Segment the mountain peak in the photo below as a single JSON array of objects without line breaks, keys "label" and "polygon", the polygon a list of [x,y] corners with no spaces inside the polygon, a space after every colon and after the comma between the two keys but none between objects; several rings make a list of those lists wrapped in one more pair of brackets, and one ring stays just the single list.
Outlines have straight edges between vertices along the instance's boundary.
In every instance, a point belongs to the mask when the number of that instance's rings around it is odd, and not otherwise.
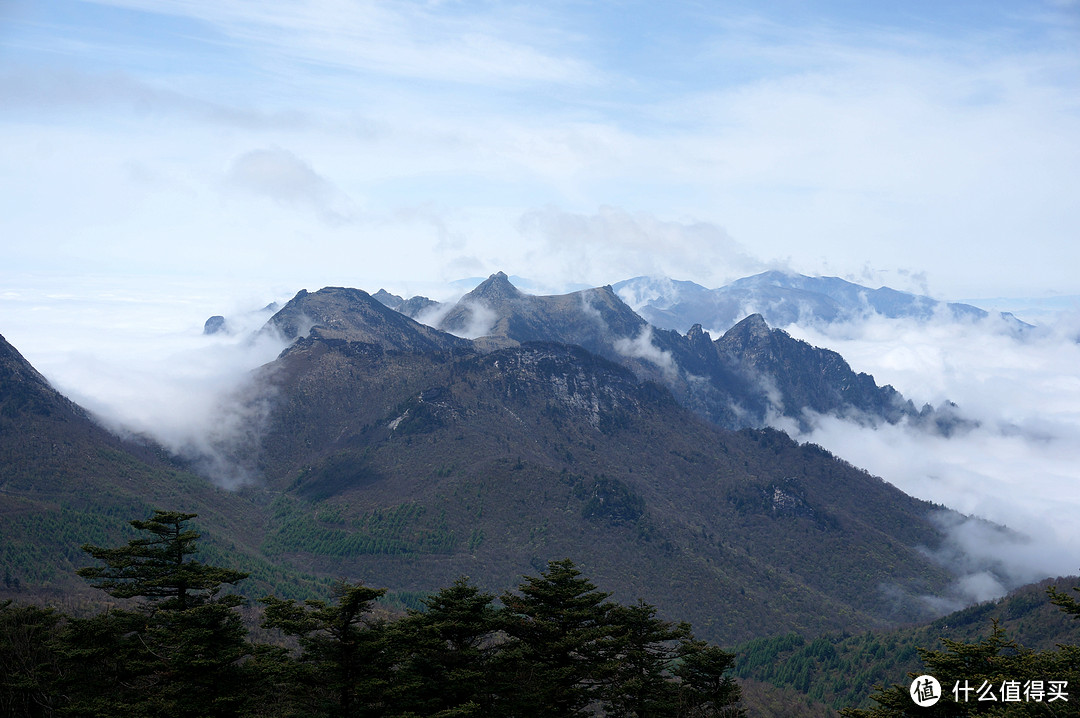
[{"label": "mountain peak", "polygon": [[702,325],[696,322],[685,335],[690,342],[692,347],[703,343],[711,343],[711,338],[708,332],[704,331]]},{"label": "mountain peak", "polygon": [[377,292],[371,295],[373,299],[392,309],[398,309],[406,300],[402,297],[391,293],[382,288],[380,288]]},{"label": "mountain peak", "polygon": [[339,339],[380,345],[383,349],[403,351],[443,350],[470,346],[468,342],[425,326],[385,306],[362,290],[342,287],[326,287],[312,294],[303,289],[266,323],[276,328],[287,339],[292,340],[306,336],[317,326],[319,337],[325,340]]},{"label": "mountain peak", "polygon": [[747,338],[759,339],[768,336],[772,331],[762,314],[755,313],[748,316],[729,330],[727,334],[733,333],[737,336],[743,336]]},{"label": "mountain peak", "polygon": [[492,275],[465,296],[475,299],[481,299],[491,301],[502,301],[519,298],[524,295],[510,281],[505,272],[499,271]]}]

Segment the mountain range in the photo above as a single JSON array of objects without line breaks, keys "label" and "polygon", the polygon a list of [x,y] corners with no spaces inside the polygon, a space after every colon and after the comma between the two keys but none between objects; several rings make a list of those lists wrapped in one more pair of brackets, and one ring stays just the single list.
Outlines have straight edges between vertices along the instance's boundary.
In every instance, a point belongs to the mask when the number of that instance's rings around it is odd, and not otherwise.
[{"label": "mountain range", "polygon": [[[825,324],[850,321],[875,316],[891,319],[974,321],[990,318],[991,313],[970,304],[940,301],[931,297],[884,287],[872,288],[835,277],[813,277],[787,271],[772,270],[737,280],[720,288],[710,289],[693,282],[661,276],[640,276],[615,283],[611,289],[639,316],[655,327],[685,333],[696,323],[714,333],[722,333],[749,315],[759,313],[770,326],[783,327],[798,323]],[[437,320],[447,308],[421,295],[407,299],[381,290],[373,296],[386,305],[421,321]],[[998,315],[1007,327],[1019,332],[1033,328],[1007,311]],[[511,280],[527,286],[528,280],[517,278]]]},{"label": "mountain range", "polygon": [[[986,319],[991,313],[969,304],[939,301],[928,296],[899,291],[888,287],[871,288],[834,277],[811,277],[795,273],[772,270],[738,280],[720,288],[710,289],[692,282],[674,280],[664,277],[638,277],[617,283],[613,288],[624,301],[654,326],[683,332],[696,323],[722,332],[749,314],[758,313],[772,326],[781,327],[799,323],[824,324],[862,319],[874,315],[891,319],[907,318],[923,321],[936,318],[952,321],[970,321]],[[1008,326],[1019,331],[1030,327],[1007,312],[999,315]]]},{"label": "mountain range", "polygon": [[[427,305],[416,317],[446,332],[474,338],[474,345],[483,350],[513,346],[532,341],[552,341],[577,346],[629,368],[642,380],[654,381],[667,387],[680,403],[718,425],[730,429],[767,426],[780,416],[804,424],[809,413],[832,414],[867,423],[909,421],[946,434],[966,424],[952,405],[917,408],[890,386],[878,387],[870,375],[854,372],[839,354],[794,339],[783,330],[770,328],[761,314],[750,314],[715,340],[697,322],[684,333],[655,327],[632,309],[611,285],[559,295],[543,296],[521,293],[501,271],[488,278],[452,305]],[[408,309],[406,302],[381,290],[374,296],[401,313]]]},{"label": "mountain range", "polygon": [[779,633],[864,630],[927,618],[934,613],[926,596],[944,596],[954,576],[930,557],[949,540],[932,516],[947,509],[920,501],[813,445],[801,445],[759,423],[772,406],[794,416],[804,410],[861,413],[879,420],[916,415],[896,392],[850,370],[839,355],[808,346],[752,315],[714,340],[698,326],[682,334],[649,326],[609,286],[545,298],[520,293],[501,272],[484,281],[440,318],[451,329],[487,324],[472,340],[419,323],[359,289],[337,288],[298,292],[263,327],[293,341],[276,360],[260,368],[234,401],[259,407],[264,420],[242,443],[221,446],[221,460],[250,466],[260,479],[235,491],[224,491],[190,469],[211,464],[169,455],[150,441],[117,438],[56,392],[12,347],[0,339],[0,511],[4,518],[3,565],[22,588],[73,590],[78,581],[63,578],[79,563],[81,543],[107,544],[123,534],[125,522],[162,507],[199,513],[211,557],[225,554],[254,575],[256,588],[286,595],[319,595],[334,577],[362,578],[405,601],[466,575],[493,591],[541,570],[549,559],[570,557],[619,600],[654,602],[665,616],[691,621],[700,635],[726,643]]}]

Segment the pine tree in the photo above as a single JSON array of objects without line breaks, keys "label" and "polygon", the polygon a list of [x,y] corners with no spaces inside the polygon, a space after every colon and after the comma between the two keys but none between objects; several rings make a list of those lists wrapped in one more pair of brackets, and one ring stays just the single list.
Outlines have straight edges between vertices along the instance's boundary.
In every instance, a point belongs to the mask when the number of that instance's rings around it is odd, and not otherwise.
[{"label": "pine tree", "polygon": [[608,620],[610,636],[604,650],[613,669],[602,691],[605,706],[609,714],[638,718],[658,718],[676,715],[678,706],[678,688],[672,678],[671,669],[679,656],[679,640],[689,638],[691,628],[686,623],[674,624],[657,618],[655,607],[640,600],[635,606],[616,605],[609,611]]},{"label": "pine tree", "polygon": [[607,619],[611,604],[606,603],[609,594],[597,590],[568,559],[549,562],[547,571],[538,577],[527,577],[519,587],[520,594],[505,593],[501,598],[505,607],[503,628],[515,640],[503,652],[514,683],[505,689],[512,698],[514,715],[565,718],[588,715],[586,708],[598,695],[600,686],[612,669],[605,654],[605,641],[610,634]]},{"label": "pine tree", "polygon": [[680,662],[674,672],[680,681],[680,693],[681,715],[691,718],[733,718],[746,714],[739,706],[741,691],[739,685],[728,673],[734,664],[735,656],[713,645],[690,638],[682,640],[679,650]]},{"label": "pine tree", "polygon": [[129,523],[138,530],[148,532],[152,536],[131,540],[126,547],[104,548],[86,544],[82,548],[94,558],[103,561],[106,565],[79,569],[76,573],[116,598],[145,598],[150,600],[152,607],[158,610],[183,610],[212,601],[223,584],[233,584],[247,577],[246,573],[202,564],[188,558],[197,552],[196,543],[201,535],[185,526],[196,514],[155,510],[154,516],[147,521],[134,520]]},{"label": "pine tree", "polygon": [[151,519],[130,521],[132,526],[151,535],[135,539],[119,549],[85,545],[83,550],[106,565],[80,569],[77,573],[118,599],[139,599],[135,610],[116,609],[92,618],[71,620],[63,636],[65,660],[80,668],[71,687],[73,713],[99,715],[155,713],[172,716],[235,715],[246,699],[240,661],[247,653],[246,631],[235,609],[245,601],[235,594],[219,595],[223,584],[233,584],[248,576],[242,572],[203,564],[193,559],[199,534],[186,525],[197,515],[157,510]]},{"label": "pine tree", "polygon": [[59,670],[58,657],[55,651],[55,637],[64,616],[53,609],[27,605],[16,605],[10,600],[0,601],[0,715],[30,718],[53,715],[60,702],[54,690]]},{"label": "pine tree", "polygon": [[[1024,716],[1077,715],[1080,711],[1076,704],[1075,687],[1080,684],[1080,646],[1060,645],[1056,650],[1034,651],[1023,648],[1007,637],[1005,631],[994,620],[991,632],[986,638],[972,643],[941,638],[944,650],[917,649],[925,668],[921,673],[935,677],[941,686],[940,700],[934,706],[920,707],[910,698],[909,685],[880,686],[871,697],[876,705],[866,709],[843,709],[841,714],[850,718],[898,718],[903,716],[958,717],[979,715]],[[1080,604],[1072,597],[1051,587],[1048,591],[1052,602],[1068,614],[1080,617]],[[1064,683],[1068,700],[1051,700],[1051,681]],[[1002,698],[1005,682],[1011,682],[1020,699],[1007,702]],[[1033,688],[1034,682],[1042,696],[1037,700],[1028,698],[1024,692]],[[913,673],[908,676],[913,679],[919,674]]]}]

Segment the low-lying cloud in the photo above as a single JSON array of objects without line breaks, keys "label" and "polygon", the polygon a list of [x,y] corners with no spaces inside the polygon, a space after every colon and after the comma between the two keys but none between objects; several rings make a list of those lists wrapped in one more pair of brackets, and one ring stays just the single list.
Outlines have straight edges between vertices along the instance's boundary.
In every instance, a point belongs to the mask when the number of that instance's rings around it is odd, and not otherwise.
[{"label": "low-lying cloud", "polygon": [[1080,349],[1069,320],[1019,336],[995,319],[960,324],[952,321],[916,322],[874,317],[852,323],[813,327],[787,326],[794,336],[840,352],[855,370],[872,373],[879,384],[889,383],[917,404],[956,401],[961,415],[979,423],[946,438],[906,423],[871,428],[828,416],[807,416],[810,428],[803,431],[781,420],[779,424],[800,440],[819,444],[850,462],[886,479],[911,495],[1005,526],[1016,533],[995,532],[979,521],[953,519],[944,524],[951,542],[938,557],[964,575],[961,587],[969,599],[982,600],[1017,585],[1052,575],[1076,574],[1080,569]]},{"label": "low-lying cloud", "polygon": [[257,385],[253,370],[275,358],[288,343],[272,332],[255,332],[272,313],[272,309],[228,312],[229,332],[203,335],[203,316],[191,305],[207,303],[203,288],[188,287],[185,291],[153,301],[142,287],[135,289],[112,284],[99,288],[87,284],[71,287],[71,295],[41,294],[31,288],[5,293],[2,304],[6,337],[58,390],[91,412],[103,425],[119,434],[148,436],[219,484],[231,488],[257,480],[252,451],[269,410],[266,387]]},{"label": "low-lying cloud", "polygon": [[625,337],[617,339],[613,342],[613,348],[619,354],[626,357],[643,359],[657,366],[668,380],[674,379],[678,373],[678,368],[672,354],[657,347],[653,342],[653,329],[651,325],[645,325],[634,339]]},{"label": "low-lying cloud", "polygon": [[663,220],[643,211],[635,213],[605,205],[593,214],[574,213],[551,207],[526,213],[519,219],[517,228],[533,248],[527,260],[568,282],[584,282],[593,286],[610,281],[611,277],[631,277],[637,275],[691,276],[698,280],[720,284],[767,268],[766,264],[755,258],[724,229],[713,223],[697,221],[680,222]]},{"label": "low-lying cloud", "polygon": [[[98,358],[71,356],[72,361],[81,364],[83,371],[95,374],[85,382],[65,386],[67,395],[94,413],[106,426],[119,433],[147,435],[176,455],[191,462],[195,470],[228,489],[259,480],[254,460],[270,409],[268,388],[258,383],[252,370],[274,359],[288,343],[272,331],[238,336],[183,337],[156,355]],[[73,379],[69,373],[64,385]]]}]

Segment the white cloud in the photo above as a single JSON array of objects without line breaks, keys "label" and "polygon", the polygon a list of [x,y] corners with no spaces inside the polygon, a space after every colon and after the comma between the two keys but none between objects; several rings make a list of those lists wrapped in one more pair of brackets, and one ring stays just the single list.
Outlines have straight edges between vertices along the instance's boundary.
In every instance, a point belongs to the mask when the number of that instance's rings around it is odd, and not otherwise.
[{"label": "white cloud", "polygon": [[317,173],[310,165],[289,151],[279,148],[270,148],[249,151],[234,158],[226,173],[227,182],[231,185],[281,203],[303,205],[315,210],[327,221],[334,224],[350,221],[348,198],[324,177]]},{"label": "white cloud", "polygon": [[[468,320],[465,326],[450,332],[457,336],[472,339],[487,335],[494,326],[498,318],[496,312],[481,301],[470,301],[457,304],[468,311]],[[444,307],[436,307],[421,315],[420,321],[431,326],[438,326],[438,323],[449,310],[453,309],[455,305],[444,305]]]},{"label": "white cloud", "polygon": [[666,221],[644,212],[632,213],[619,208],[602,207],[594,214],[578,214],[550,207],[526,213],[519,221],[519,230],[526,239],[531,241],[527,257],[529,266],[538,266],[567,282],[579,281],[600,285],[638,275],[662,275],[693,278],[703,283],[716,282],[716,287],[729,280],[763,269],[765,265],[753,257],[722,228],[711,223]]},{"label": "white cloud", "polygon": [[880,384],[889,383],[917,403],[955,400],[963,417],[979,421],[979,426],[944,438],[907,425],[862,427],[831,417],[813,417],[813,428],[797,438],[819,444],[847,460],[885,479],[910,494],[1008,527],[1026,538],[1009,538],[970,521],[950,526],[955,561],[966,554],[972,577],[992,566],[1003,583],[1012,585],[1050,575],[1074,574],[1080,567],[1080,381],[1080,345],[1070,333],[1051,326],[1018,339],[995,320],[959,324],[951,322],[922,323],[877,319],[825,328],[787,327],[793,336],[840,352],[856,371],[871,372]]},{"label": "white cloud", "polygon": [[[688,31],[679,53],[645,40],[629,56],[618,33],[639,18],[630,10],[613,25],[567,5],[538,9],[510,4],[195,1],[91,3],[87,16],[117,24],[88,34],[51,17],[15,25],[45,42],[49,64],[23,47],[0,82],[0,119],[11,142],[1,151],[0,192],[15,199],[7,227],[39,241],[17,249],[47,263],[73,246],[96,241],[110,248],[108,263],[122,266],[142,239],[170,234],[156,248],[175,267],[175,247],[212,234],[218,267],[236,273],[265,246],[317,245],[318,256],[350,252],[358,241],[381,277],[439,279],[447,262],[527,274],[545,282],[605,283],[644,273],[687,277],[713,286],[770,264],[848,277],[861,271],[927,273],[921,281],[941,297],[1054,288],[1080,292],[1072,267],[1080,262],[1080,244],[1074,241],[1080,191],[1080,124],[1076,110],[1078,57],[1063,41],[1024,45],[1013,27],[1000,28],[1001,38],[969,32],[946,38],[908,27],[870,27],[834,15],[806,26],[723,13],[719,21],[681,4],[660,19],[666,32]],[[264,202],[219,201],[221,168],[254,160],[253,147],[292,167],[294,183],[260,189],[288,206],[268,214]],[[175,183],[134,190],[114,164],[142,166]],[[330,232],[334,220],[361,216],[390,228]],[[260,269],[292,270],[297,259],[288,252],[268,252]],[[136,20],[159,33],[148,38],[125,35],[121,20]],[[418,206],[437,222],[404,217]],[[1040,25],[1021,17],[1021,26],[1038,35]]]},{"label": "white cloud", "polygon": [[[169,449],[195,462],[220,484],[232,486],[258,479],[249,459],[237,458],[251,443],[267,408],[265,404],[247,402],[253,369],[274,359],[286,344],[268,333],[255,338],[251,334],[271,313],[257,310],[271,300],[285,300],[286,295],[267,296],[266,291],[235,284],[226,287],[151,277],[119,282],[110,277],[72,276],[62,295],[25,277],[18,281],[6,276],[5,285],[12,288],[0,298],[1,332],[58,390],[96,415],[105,425],[118,432],[149,435]],[[203,323],[211,314],[226,314],[236,333],[204,336]]]},{"label": "white cloud", "polygon": [[613,342],[613,347],[616,352],[626,357],[643,359],[657,366],[668,379],[674,379],[678,372],[678,368],[670,352],[665,351],[653,344],[653,329],[651,325],[645,325],[634,339],[624,337],[617,339]]}]

